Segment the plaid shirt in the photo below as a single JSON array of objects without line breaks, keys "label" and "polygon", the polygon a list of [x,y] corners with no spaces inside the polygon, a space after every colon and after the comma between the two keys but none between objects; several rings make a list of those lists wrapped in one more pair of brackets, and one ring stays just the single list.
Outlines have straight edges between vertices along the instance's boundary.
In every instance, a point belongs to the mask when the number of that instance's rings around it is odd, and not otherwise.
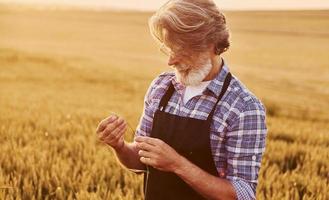
[{"label": "plaid shirt", "polygon": [[[228,89],[218,104],[213,117],[210,136],[212,155],[220,177],[228,179],[232,184],[235,189],[238,200],[247,200],[256,198],[256,191],[258,175],[261,163],[262,156],[265,150],[265,143],[267,131],[265,116],[266,116],[265,107],[257,97],[251,92],[232,74],[232,79]],[[224,64],[222,69],[215,79],[212,80],[202,94],[194,97],[184,105],[182,100],[184,90],[184,86],[177,82],[176,78],[173,72],[165,72],[159,75],[151,84],[145,96],[144,103],[144,110],[135,134],[136,135],[150,136],[154,114],[162,97],[165,93],[170,83],[173,83],[175,91],[164,111],[177,115],[205,120],[213,107],[221,90],[225,78],[229,70],[227,63],[223,60]]]}]

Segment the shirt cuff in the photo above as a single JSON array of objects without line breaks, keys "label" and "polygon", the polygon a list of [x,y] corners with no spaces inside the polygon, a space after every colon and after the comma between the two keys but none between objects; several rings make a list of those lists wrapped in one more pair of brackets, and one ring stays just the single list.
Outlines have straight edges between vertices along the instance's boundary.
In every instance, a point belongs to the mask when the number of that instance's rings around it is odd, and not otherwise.
[{"label": "shirt cuff", "polygon": [[256,198],[255,196],[256,192],[256,188],[255,186],[253,190],[252,186],[249,183],[242,179],[234,177],[234,179],[229,179],[229,180],[233,186],[235,190],[237,198],[237,200],[255,200]]}]

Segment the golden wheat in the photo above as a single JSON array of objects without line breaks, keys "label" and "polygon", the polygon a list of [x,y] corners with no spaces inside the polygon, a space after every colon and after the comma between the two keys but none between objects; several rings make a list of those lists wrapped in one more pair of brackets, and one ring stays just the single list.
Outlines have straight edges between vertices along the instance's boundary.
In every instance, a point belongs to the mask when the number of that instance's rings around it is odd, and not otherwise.
[{"label": "golden wheat", "polygon": [[[113,111],[125,117],[132,127],[136,127],[142,110],[144,94],[151,80],[160,72],[167,69],[165,65],[165,57],[158,52],[147,30],[147,19],[151,13],[72,11],[44,11],[1,7],[0,13],[0,199],[135,199],[143,199],[142,176],[133,173],[121,167],[110,148],[99,143],[96,138],[95,129],[100,120],[108,115]],[[232,47],[225,57],[229,63],[230,68],[266,105],[268,116],[267,120],[268,130],[267,146],[262,162],[257,190],[257,199],[282,199],[325,200],[329,198],[329,113],[329,72],[327,54],[329,50],[329,20],[327,11],[301,12],[226,12],[232,32]],[[131,142],[134,131],[128,130],[125,139]]]}]

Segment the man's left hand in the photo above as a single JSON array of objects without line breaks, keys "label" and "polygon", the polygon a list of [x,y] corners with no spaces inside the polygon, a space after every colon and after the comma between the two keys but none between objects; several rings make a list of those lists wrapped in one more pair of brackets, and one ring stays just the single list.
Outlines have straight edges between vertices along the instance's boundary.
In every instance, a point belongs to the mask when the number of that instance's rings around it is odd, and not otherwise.
[{"label": "man's left hand", "polygon": [[138,153],[140,157],[140,161],[145,164],[153,167],[159,170],[165,171],[172,172],[176,171],[180,164],[181,159],[182,161],[182,156],[177,153],[174,149],[163,141],[157,138],[139,136],[135,138],[136,144],[136,146],[140,149]]}]

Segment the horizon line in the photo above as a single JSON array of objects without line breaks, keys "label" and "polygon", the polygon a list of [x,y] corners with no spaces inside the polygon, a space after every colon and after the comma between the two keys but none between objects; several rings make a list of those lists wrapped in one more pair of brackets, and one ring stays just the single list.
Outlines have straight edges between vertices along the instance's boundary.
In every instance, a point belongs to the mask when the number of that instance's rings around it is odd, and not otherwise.
[{"label": "horizon line", "polygon": [[[2,5],[3,6],[4,6],[12,8],[23,8],[41,10],[84,10],[89,11],[87,10],[94,11],[122,11],[149,12],[153,12],[157,10],[157,8],[125,8],[118,6],[108,6],[84,5],[80,5],[58,4],[47,4],[33,3],[11,2],[12,3],[7,2],[3,2],[0,0],[0,9]],[[268,7],[260,8],[234,8],[230,7],[232,8],[224,8],[220,10],[225,11],[324,11],[329,10],[329,7],[323,8],[325,7],[297,8],[266,8]]]}]

